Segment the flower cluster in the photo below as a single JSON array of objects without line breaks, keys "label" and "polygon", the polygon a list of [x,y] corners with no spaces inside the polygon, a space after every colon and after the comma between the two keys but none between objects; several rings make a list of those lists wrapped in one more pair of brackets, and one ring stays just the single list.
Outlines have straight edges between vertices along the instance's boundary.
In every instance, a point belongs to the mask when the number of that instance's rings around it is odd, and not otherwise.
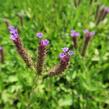
[{"label": "flower cluster", "polygon": [[[14,43],[16,47],[18,52],[27,65],[28,66],[34,69],[35,68],[38,74],[40,74],[44,71],[43,70],[45,59],[47,52],[47,46],[49,45],[49,41],[47,39],[43,39],[43,33],[41,32],[36,33],[36,37],[40,40],[37,41],[39,41],[38,48],[38,54],[37,59],[35,65],[32,59],[28,54],[26,49],[24,47],[19,35],[17,28],[16,28],[13,26],[9,25],[8,29],[10,33],[10,37],[11,39]],[[69,64],[70,59],[71,55],[75,54],[73,53],[75,52],[71,51],[71,48],[65,47],[63,48],[62,49],[62,53],[59,54],[59,58],[60,60],[59,64],[58,64],[50,70],[48,75],[52,76],[55,75],[60,74],[65,70],[66,70]],[[91,39],[95,34],[95,32],[90,32],[89,30],[85,30],[83,31],[84,35],[84,40],[81,52],[82,57],[83,56],[85,56],[87,48]],[[72,39],[74,49],[75,47],[75,50],[78,46],[78,38],[80,35],[80,33],[74,30],[71,30],[70,35]],[[107,7],[105,10],[107,10],[107,13],[108,11]],[[0,51],[2,50],[1,48]]]},{"label": "flower cluster", "polygon": [[[34,63],[32,59],[28,54],[27,50],[24,47],[19,35],[18,29],[11,25],[10,24],[8,20],[6,18],[4,21],[6,24],[10,33],[10,38],[13,42],[14,43],[19,54],[25,62],[27,66],[36,70],[38,74],[41,74],[43,71],[44,63],[47,52],[47,46],[49,45],[49,41],[47,39],[43,39],[43,33],[41,32],[36,33],[36,37],[40,40],[37,41],[39,41],[38,46],[38,51],[36,63]],[[62,47],[62,53],[59,54],[59,58],[60,60],[59,64],[57,64],[54,68],[53,67],[50,71],[48,75],[52,76],[55,75],[60,74],[67,68],[69,64],[70,58],[74,53],[74,52],[70,50],[71,48],[64,47],[63,49]],[[81,52],[82,57],[83,56],[85,56],[87,48],[91,39],[95,34],[95,32],[90,32],[89,30],[85,30],[83,31],[84,33],[84,40]],[[107,7],[99,7],[101,8],[97,9],[98,10],[96,14],[96,24],[98,24],[105,19],[106,16],[109,12],[109,8]],[[71,30],[70,34],[72,41],[73,45],[72,48],[77,49],[78,47],[78,38],[80,35],[80,33],[74,30]],[[0,49],[0,61],[3,62],[4,60],[3,52],[3,48],[1,46]],[[23,25],[23,16],[21,14],[17,14],[17,16],[19,17],[22,27]],[[80,5],[81,0],[74,0],[74,3],[76,7]],[[90,4],[91,3],[95,0],[90,0]]]},{"label": "flower cluster", "polygon": [[[29,55],[28,54],[23,45],[21,40],[20,39],[18,31],[15,27],[10,25],[8,28],[8,29],[10,33],[10,37],[11,39],[14,43],[16,47],[18,52],[27,65],[28,66],[32,68],[35,67],[36,70],[38,74],[41,74],[42,73],[44,64],[45,58],[47,51],[47,47],[49,43],[50,42],[46,39],[43,39],[43,33],[41,32],[36,33],[36,37],[39,39],[38,54],[37,60],[35,66],[34,65],[33,61]],[[49,75],[51,75],[51,76],[59,74],[63,72],[68,66],[70,59],[71,55],[75,54],[69,49],[71,48],[65,47],[63,48],[62,49],[63,52],[59,54],[60,63],[50,70]],[[90,40],[95,34],[95,32],[91,32],[88,30],[84,30],[84,42],[81,53],[82,56],[85,56],[86,50],[88,46]],[[77,39],[79,35],[80,37],[80,33],[75,31],[76,30],[72,30],[70,36],[71,36],[74,48],[77,48]]]},{"label": "flower cluster", "polygon": [[42,38],[43,37],[43,33],[42,32],[39,32],[35,35],[39,38]]},{"label": "flower cluster", "polygon": [[41,48],[42,47],[46,47],[49,43],[49,42],[46,38],[45,40],[41,40],[40,43]]},{"label": "flower cluster", "polygon": [[10,33],[10,37],[13,41],[17,41],[19,37],[18,31],[15,27],[10,25],[8,28]]}]

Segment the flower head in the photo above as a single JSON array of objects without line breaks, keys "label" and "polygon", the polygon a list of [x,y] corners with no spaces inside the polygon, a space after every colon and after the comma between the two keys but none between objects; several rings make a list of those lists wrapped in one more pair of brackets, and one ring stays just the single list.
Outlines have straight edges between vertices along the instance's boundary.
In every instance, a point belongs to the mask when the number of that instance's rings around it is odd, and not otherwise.
[{"label": "flower head", "polygon": [[0,51],[4,50],[3,49],[0,45]]},{"label": "flower head", "polygon": [[64,53],[60,53],[59,57],[60,57],[61,62],[65,62],[65,63],[69,62],[69,58],[70,58],[68,54]]},{"label": "flower head", "polygon": [[45,40],[41,40],[40,44],[41,42],[41,46],[46,46],[50,43],[49,42],[46,38]]},{"label": "flower head", "polygon": [[71,35],[70,33],[71,37],[76,37],[80,36],[80,33],[73,30],[71,30]]},{"label": "flower head", "polygon": [[69,60],[69,55],[68,57],[67,53],[61,53],[60,52],[59,57],[62,62],[68,62]]},{"label": "flower head", "polygon": [[106,13],[109,13],[109,7],[105,7],[104,9]]},{"label": "flower head", "polygon": [[61,59],[65,57],[65,53],[60,53],[59,56],[60,60]]},{"label": "flower head", "polygon": [[9,26],[8,28],[10,33],[10,37],[12,40],[16,40],[17,39],[19,35],[18,34],[18,30],[13,26]]},{"label": "flower head", "polygon": [[9,25],[8,29],[11,31],[15,29],[14,27],[15,26]]},{"label": "flower head", "polygon": [[64,50],[64,52],[59,54],[59,58],[62,59],[66,57],[72,56],[74,53],[73,51],[69,50],[67,54],[67,50],[66,53]]},{"label": "flower head", "polygon": [[35,35],[39,38],[42,38],[43,37],[43,33],[42,32],[39,32]]},{"label": "flower head", "polygon": [[74,52],[72,51],[70,51],[67,53],[64,52],[59,54],[59,59],[60,57],[61,62],[65,62],[65,63],[69,62],[70,56],[74,54]]},{"label": "flower head", "polygon": [[84,29],[84,33],[86,37],[91,37],[95,35],[95,32],[90,32],[90,31],[86,29],[85,31]]},{"label": "flower head", "polygon": [[66,52],[70,49],[66,47],[65,47],[61,49],[64,51],[62,52]]},{"label": "flower head", "polygon": [[75,53],[73,51],[69,51],[68,54],[70,56],[71,56]]}]

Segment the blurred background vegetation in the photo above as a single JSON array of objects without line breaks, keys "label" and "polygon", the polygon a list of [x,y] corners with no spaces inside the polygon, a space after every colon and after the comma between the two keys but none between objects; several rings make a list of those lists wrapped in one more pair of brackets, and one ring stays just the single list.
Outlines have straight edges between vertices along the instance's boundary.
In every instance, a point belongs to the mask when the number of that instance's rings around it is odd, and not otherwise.
[{"label": "blurred background vegetation", "polygon": [[[102,5],[109,6],[109,0],[98,0],[90,4],[90,0],[81,0],[80,6],[75,7],[73,0],[0,0],[0,44],[4,49],[4,56],[5,62],[0,64],[0,109],[109,109],[109,14],[102,23],[96,26],[95,23],[95,19],[96,9],[98,4]],[[59,62],[58,58],[58,54],[63,50],[60,49],[66,46],[69,47],[72,43],[69,33],[72,28],[81,33],[78,41],[79,49],[75,51],[75,55],[71,59],[69,68],[63,74],[58,76],[45,79],[41,77],[37,77],[36,82],[33,82],[33,77],[34,79],[36,73],[30,70],[25,64],[17,52],[14,45],[11,40],[6,26],[4,22],[5,18],[9,19],[12,25],[18,27],[20,34],[20,36],[23,41],[24,45],[32,56],[34,61],[35,61],[37,54],[38,39],[36,38],[35,34],[40,31],[44,33],[44,37],[48,39],[50,42],[48,49],[48,54],[46,58],[44,73],[46,73],[53,66]],[[79,52],[83,43],[83,29],[88,29],[96,32],[96,35],[93,39],[88,49],[87,54],[85,58],[81,57]],[[19,14],[23,16],[23,27],[21,24],[18,16]],[[31,88],[35,87],[34,92]]]}]

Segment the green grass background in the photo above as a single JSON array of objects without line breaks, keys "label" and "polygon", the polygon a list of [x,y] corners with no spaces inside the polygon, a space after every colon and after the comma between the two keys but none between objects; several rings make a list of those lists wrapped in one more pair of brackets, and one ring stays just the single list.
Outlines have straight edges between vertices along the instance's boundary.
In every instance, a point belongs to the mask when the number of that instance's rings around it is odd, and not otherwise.
[{"label": "green grass background", "polygon": [[[109,0],[99,0],[91,5],[89,4],[89,0],[82,0],[82,1],[79,7],[75,8],[73,0],[0,0],[0,44],[4,49],[5,59],[5,63],[0,65],[0,109],[109,109],[109,14],[106,19],[97,26],[95,24],[95,18],[96,8],[97,4],[106,5],[104,6],[109,6]],[[47,38],[50,42],[48,49],[48,55],[47,55],[43,74],[44,73],[48,73],[47,71],[52,67],[59,62],[58,55],[62,50],[61,48],[65,47],[69,47],[72,43],[71,39],[69,35],[71,29],[75,29],[77,31],[81,33],[81,35],[78,39],[79,46],[78,50],[74,50],[75,54],[71,59],[69,68],[61,75],[54,77],[43,79],[42,76],[36,78],[36,82],[33,82],[33,79],[37,73],[30,70],[25,64],[17,52],[14,45],[11,40],[6,26],[2,19],[7,18],[10,20],[11,24],[18,27],[20,32],[20,36],[23,42],[25,47],[32,56],[34,61],[36,61],[38,43],[38,39],[36,38],[35,34],[40,31],[44,33],[44,38]],[[84,58],[80,56],[80,50],[82,46],[83,42],[83,29],[88,29],[97,33],[93,38],[88,49],[86,57]],[[24,25],[23,28],[20,24],[19,19],[16,15],[18,13],[24,13]],[[33,87],[35,87],[35,91],[31,91]]]}]

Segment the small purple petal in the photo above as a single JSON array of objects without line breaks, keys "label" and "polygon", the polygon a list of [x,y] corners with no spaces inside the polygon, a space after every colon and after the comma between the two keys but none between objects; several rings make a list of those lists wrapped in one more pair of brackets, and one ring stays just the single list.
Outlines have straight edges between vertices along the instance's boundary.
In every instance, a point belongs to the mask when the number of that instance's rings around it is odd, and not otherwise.
[{"label": "small purple petal", "polygon": [[73,30],[71,30],[71,35],[70,33],[71,37],[76,37],[80,36],[80,33]]},{"label": "small purple petal", "polygon": [[65,47],[61,49],[64,51],[62,52],[66,52],[70,49],[66,47]]},{"label": "small purple petal", "polygon": [[15,41],[15,40],[19,37],[15,35],[11,35],[10,38]]},{"label": "small purple petal", "polygon": [[15,30],[14,26],[10,25],[8,28],[10,32],[11,31]]},{"label": "small purple petal", "polygon": [[60,53],[59,56],[60,60],[61,59],[65,57],[65,54],[64,53]]},{"label": "small purple petal", "polygon": [[0,51],[3,50],[2,46],[1,48],[0,46]]},{"label": "small purple petal", "polygon": [[108,14],[109,12],[109,7],[106,7],[105,10]]},{"label": "small purple petal", "polygon": [[74,54],[74,52],[72,51],[70,51],[68,52],[69,56],[75,55]]},{"label": "small purple petal", "polygon": [[41,44],[42,46],[46,46],[50,43],[49,42],[46,38],[45,40],[41,40]]},{"label": "small purple petal", "polygon": [[35,35],[39,38],[42,38],[43,37],[43,33],[42,32],[39,32]]},{"label": "small purple petal", "polygon": [[85,33],[88,33],[90,31],[86,29],[87,30],[82,31]]},{"label": "small purple petal", "polygon": [[17,29],[13,29],[15,30],[11,30],[10,33],[10,34],[14,35],[18,35],[18,33]]}]

